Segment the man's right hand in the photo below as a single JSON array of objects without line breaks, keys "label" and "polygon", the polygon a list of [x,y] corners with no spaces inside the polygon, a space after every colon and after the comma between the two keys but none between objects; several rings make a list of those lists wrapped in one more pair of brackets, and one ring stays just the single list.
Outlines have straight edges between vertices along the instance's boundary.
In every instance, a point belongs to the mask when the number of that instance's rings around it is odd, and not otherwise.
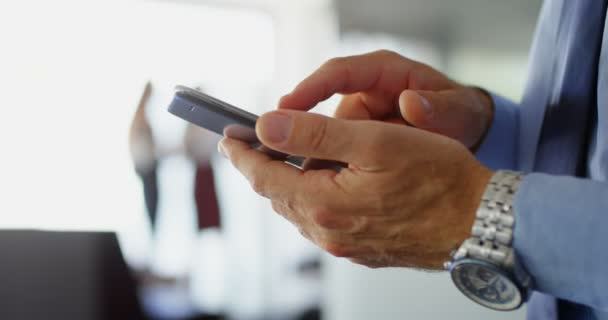
[{"label": "man's right hand", "polygon": [[368,119],[407,124],[456,139],[470,149],[479,144],[490,124],[493,116],[492,99],[482,90],[458,84],[427,65],[408,59],[394,52],[382,50],[362,55],[331,59],[298,85],[292,92],[281,99],[279,109],[310,110],[318,103],[337,93],[345,95],[335,113],[335,117],[349,119]]}]

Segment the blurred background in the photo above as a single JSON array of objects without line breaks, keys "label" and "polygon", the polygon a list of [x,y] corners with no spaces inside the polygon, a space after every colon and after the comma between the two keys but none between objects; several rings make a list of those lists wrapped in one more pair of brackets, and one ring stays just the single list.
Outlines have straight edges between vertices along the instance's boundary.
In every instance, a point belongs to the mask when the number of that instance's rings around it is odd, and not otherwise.
[{"label": "blurred background", "polygon": [[[215,151],[216,138],[165,112],[176,84],[189,85],[257,114],[274,109],[279,98],[328,58],[387,49],[429,64],[460,81],[485,88],[518,100],[525,84],[528,51],[542,0],[372,0],[85,0],[5,0],[0,3],[0,239],[0,261],[13,261],[0,270],[0,318],[9,319],[27,318],[44,296],[70,290],[65,299],[85,299],[79,318],[103,318],[98,305],[101,296],[84,297],[78,290],[111,290],[103,299],[119,299],[109,284],[124,278],[108,277],[108,272],[127,274],[133,281],[135,303],[149,319],[446,319],[523,319],[525,310],[504,314],[488,311],[461,296],[446,273],[430,273],[401,269],[370,270],[320,252],[270,208],[269,202],[253,193],[244,179]],[[330,114],[340,97],[332,97],[314,111]],[[117,251],[120,255],[90,255],[95,250]],[[97,284],[65,287],[66,283],[86,283],[96,277]],[[56,302],[48,312],[61,312]],[[72,301],[67,314],[75,313]],[[117,245],[97,245],[101,241]],[[66,280],[52,282],[54,276]]]}]

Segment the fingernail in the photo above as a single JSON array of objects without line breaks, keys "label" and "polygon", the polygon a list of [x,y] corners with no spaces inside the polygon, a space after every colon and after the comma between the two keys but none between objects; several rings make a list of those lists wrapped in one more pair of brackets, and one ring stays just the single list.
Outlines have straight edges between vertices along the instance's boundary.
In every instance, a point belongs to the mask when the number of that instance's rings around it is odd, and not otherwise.
[{"label": "fingernail", "polygon": [[423,96],[419,94],[417,95],[419,96],[421,103],[422,107],[427,116],[429,116],[433,113],[433,109],[432,106],[428,100]]},{"label": "fingernail", "polygon": [[223,142],[221,140],[217,145],[217,149],[220,154],[226,158],[228,158],[223,146]]},{"label": "fingernail", "polygon": [[264,126],[260,133],[264,137],[261,137],[262,139],[272,143],[280,143],[286,140],[289,136],[291,130],[292,124],[291,117],[285,114],[276,112],[267,115],[264,117],[263,124]]}]

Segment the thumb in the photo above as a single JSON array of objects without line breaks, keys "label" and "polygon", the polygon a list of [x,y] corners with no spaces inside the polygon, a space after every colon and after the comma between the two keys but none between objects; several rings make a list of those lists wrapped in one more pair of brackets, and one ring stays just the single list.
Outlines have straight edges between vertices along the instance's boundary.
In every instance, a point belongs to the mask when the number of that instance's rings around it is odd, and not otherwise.
[{"label": "thumb", "polygon": [[376,159],[370,156],[373,152],[368,151],[377,148],[372,137],[385,136],[382,126],[387,126],[380,122],[347,120],[332,118],[317,114],[300,111],[288,110],[280,110],[264,114],[256,122],[256,133],[261,142],[266,146],[274,150],[297,156],[351,163],[363,167],[371,166]]},{"label": "thumb", "polygon": [[478,96],[474,89],[465,88],[440,91],[424,91],[406,90],[402,92],[399,98],[400,111],[405,120],[417,128],[433,132],[456,139],[468,147],[473,147],[478,143],[490,124],[491,116],[491,105]]}]

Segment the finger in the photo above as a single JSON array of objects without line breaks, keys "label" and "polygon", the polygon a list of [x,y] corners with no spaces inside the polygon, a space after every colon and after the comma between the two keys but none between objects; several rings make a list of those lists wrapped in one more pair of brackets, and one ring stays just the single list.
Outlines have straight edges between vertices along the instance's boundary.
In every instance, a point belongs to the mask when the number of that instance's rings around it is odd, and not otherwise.
[{"label": "finger", "polygon": [[334,179],[336,171],[325,170],[305,172],[281,161],[273,160],[267,155],[250,147],[247,143],[235,139],[225,138],[218,144],[223,152],[230,160],[235,167],[247,178],[255,192],[273,200],[281,202],[294,211],[298,206],[303,213],[305,208],[317,203],[324,204],[328,206],[333,205],[342,199],[342,190],[336,187]]},{"label": "finger", "polygon": [[380,152],[390,152],[397,136],[403,134],[398,129],[408,130],[409,128],[373,121],[356,121],[331,118],[317,114],[298,111],[282,110],[264,114],[258,120],[256,126],[256,132],[263,144],[275,150],[298,156],[309,157],[326,160],[334,160],[356,165],[362,168],[366,167],[370,168],[382,165],[384,157],[379,157]]},{"label": "finger", "polygon": [[291,223],[300,230],[303,230],[303,227],[308,224],[306,216],[297,213],[285,203],[277,200],[272,200],[271,202],[273,210],[279,214]]},{"label": "finger", "polygon": [[343,96],[334,113],[334,118],[357,120],[369,120],[373,119],[371,114],[367,107],[361,100],[359,94],[356,93]]},{"label": "finger", "polygon": [[336,118],[359,120],[384,120],[390,117],[402,117],[399,113],[398,94],[392,95],[382,92],[357,92],[359,93],[350,94],[343,97],[334,114]]},{"label": "finger", "polygon": [[391,69],[398,59],[401,67],[406,68],[409,61],[395,53],[383,50],[361,55],[332,59],[325,63],[311,75],[304,80],[289,94],[283,97],[279,103],[279,109],[309,110],[318,103],[325,100],[334,94],[339,93],[345,94],[368,90],[380,84],[386,84],[386,89],[405,88],[404,84],[408,80],[399,72],[384,72],[384,70]]},{"label": "finger", "polygon": [[292,166],[280,161],[275,161],[266,154],[258,151],[252,148],[246,143],[235,139],[227,138],[223,138],[218,145],[221,151],[232,163],[248,180],[256,192],[266,197],[270,197],[275,196],[275,191],[269,186],[271,177],[264,178],[266,172],[272,172],[276,175],[282,176],[285,182],[295,183],[299,183],[302,175],[300,170]]},{"label": "finger", "polygon": [[418,128],[441,134],[450,137],[459,141],[468,147],[474,146],[487,125],[485,113],[483,104],[465,90],[459,89],[432,92],[434,91],[420,91],[406,90],[402,92],[399,98],[399,103],[401,114],[407,122]]}]

